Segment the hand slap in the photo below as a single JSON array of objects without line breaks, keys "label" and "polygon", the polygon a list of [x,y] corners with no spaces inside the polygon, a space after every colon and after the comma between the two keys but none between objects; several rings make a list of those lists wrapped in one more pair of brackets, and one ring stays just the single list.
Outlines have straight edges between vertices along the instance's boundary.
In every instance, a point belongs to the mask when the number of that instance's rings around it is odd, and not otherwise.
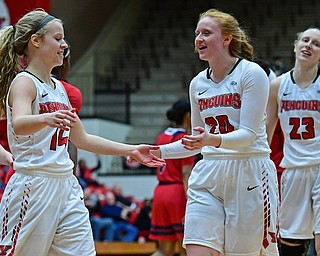
[{"label": "hand slap", "polygon": [[149,167],[160,167],[165,165],[166,164],[165,160],[160,158],[156,156],[149,151],[154,150],[158,150],[159,148],[158,146],[140,145],[136,147],[136,149],[132,151],[130,156],[127,159],[128,164],[132,164],[136,162],[138,162]]}]

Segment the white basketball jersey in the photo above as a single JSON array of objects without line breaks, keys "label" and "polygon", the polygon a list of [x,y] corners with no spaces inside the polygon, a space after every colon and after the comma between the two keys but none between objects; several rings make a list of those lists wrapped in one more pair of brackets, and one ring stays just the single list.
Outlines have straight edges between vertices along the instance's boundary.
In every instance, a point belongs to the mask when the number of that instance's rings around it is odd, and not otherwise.
[{"label": "white basketball jersey", "polygon": [[[222,134],[241,128],[242,123],[249,119],[254,119],[258,123],[256,131],[253,131],[256,135],[254,140],[250,146],[236,149],[232,149],[209,147],[202,147],[202,154],[207,156],[220,155],[224,157],[236,155],[269,154],[270,150],[267,141],[265,122],[266,115],[265,112],[261,121],[252,116],[251,110],[257,107],[256,103],[264,104],[253,99],[246,100],[248,112],[243,109],[243,100],[248,91],[254,86],[258,88],[256,94],[251,96],[257,99],[261,96],[264,87],[265,91],[268,91],[268,79],[266,75],[259,65],[253,62],[248,61],[244,59],[239,59],[232,71],[228,75],[224,80],[217,84],[210,79],[210,74],[211,70],[207,69],[201,72],[191,81],[190,90],[190,98],[193,109],[198,109],[192,112],[192,126],[203,126],[209,133]],[[256,80],[261,80],[261,85],[251,85],[254,76]],[[264,95],[265,103],[267,95]],[[199,112],[199,117],[195,114]]]},{"label": "white basketball jersey", "polygon": [[291,168],[299,166],[306,166],[315,165],[320,163],[320,98],[320,84],[319,71],[315,81],[303,90],[296,85],[292,76],[293,71],[289,71],[281,76],[281,81],[278,93],[278,115],[284,135],[284,156],[281,162],[280,166],[286,168]]},{"label": "white basketball jersey", "polygon": [[[60,129],[47,126],[33,134],[27,135],[19,135],[15,134],[12,125],[11,109],[9,106],[7,98],[7,110],[8,140],[11,151],[14,157],[14,164],[13,166],[15,170],[28,171],[49,172],[53,174],[60,174],[69,173],[73,166],[72,162],[67,151],[69,136],[69,131],[64,131]],[[24,70],[15,77],[25,76],[32,79],[37,93],[36,98],[32,104],[32,114],[36,115],[39,114],[55,112],[55,111],[69,109],[69,102],[68,97],[61,83],[57,79],[51,78],[55,85],[55,89],[48,85],[32,74]]]}]

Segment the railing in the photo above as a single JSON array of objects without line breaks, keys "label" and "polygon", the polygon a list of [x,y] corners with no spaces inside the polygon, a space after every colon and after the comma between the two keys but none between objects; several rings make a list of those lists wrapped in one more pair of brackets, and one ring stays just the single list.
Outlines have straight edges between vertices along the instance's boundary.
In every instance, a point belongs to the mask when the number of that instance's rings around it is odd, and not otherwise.
[{"label": "railing", "polygon": [[83,116],[94,116],[130,124],[130,114],[131,94],[140,88],[141,79],[147,78],[150,74],[150,65],[142,55],[131,52],[127,48],[123,52],[105,51],[97,51],[93,56],[92,63],[87,70],[94,70],[91,72],[78,72],[72,75],[71,83],[79,87],[83,95],[83,107],[80,113]]},{"label": "railing", "polygon": [[131,122],[130,117],[131,93],[137,90],[137,87],[126,81],[113,80],[105,76],[100,75],[96,73],[79,73],[72,77],[71,83],[79,88],[82,92],[83,102],[80,114],[83,117],[98,117],[128,124]]}]

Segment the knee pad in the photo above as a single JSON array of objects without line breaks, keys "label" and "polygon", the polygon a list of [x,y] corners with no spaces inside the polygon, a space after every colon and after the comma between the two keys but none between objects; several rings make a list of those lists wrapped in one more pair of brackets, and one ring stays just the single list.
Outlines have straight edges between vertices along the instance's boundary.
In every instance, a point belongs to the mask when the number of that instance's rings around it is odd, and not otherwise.
[{"label": "knee pad", "polygon": [[284,241],[289,243],[296,244],[295,246],[290,246],[285,244],[280,241],[279,242],[279,250],[280,256],[305,256],[307,253],[310,241],[309,239],[294,239],[280,238]]}]

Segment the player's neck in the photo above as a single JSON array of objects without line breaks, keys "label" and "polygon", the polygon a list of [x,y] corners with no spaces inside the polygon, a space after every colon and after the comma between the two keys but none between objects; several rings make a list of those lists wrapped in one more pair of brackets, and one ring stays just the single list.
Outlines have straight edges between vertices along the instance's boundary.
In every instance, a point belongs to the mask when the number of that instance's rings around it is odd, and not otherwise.
[{"label": "player's neck", "polygon": [[303,89],[307,87],[314,82],[314,81],[317,77],[319,73],[318,68],[317,66],[309,67],[295,66],[294,70],[293,71],[293,78],[297,86]]},{"label": "player's neck", "polygon": [[26,69],[25,70],[30,73],[37,77],[40,80],[45,83],[50,84],[51,82],[51,76],[50,72],[44,71],[45,70],[35,68],[33,65],[28,65]]},{"label": "player's neck", "polygon": [[223,62],[223,65],[220,60],[217,65],[214,64],[209,66],[211,67],[210,78],[216,83],[218,83],[222,81],[233,69],[236,64],[238,59],[234,57],[232,57],[227,60]]}]

